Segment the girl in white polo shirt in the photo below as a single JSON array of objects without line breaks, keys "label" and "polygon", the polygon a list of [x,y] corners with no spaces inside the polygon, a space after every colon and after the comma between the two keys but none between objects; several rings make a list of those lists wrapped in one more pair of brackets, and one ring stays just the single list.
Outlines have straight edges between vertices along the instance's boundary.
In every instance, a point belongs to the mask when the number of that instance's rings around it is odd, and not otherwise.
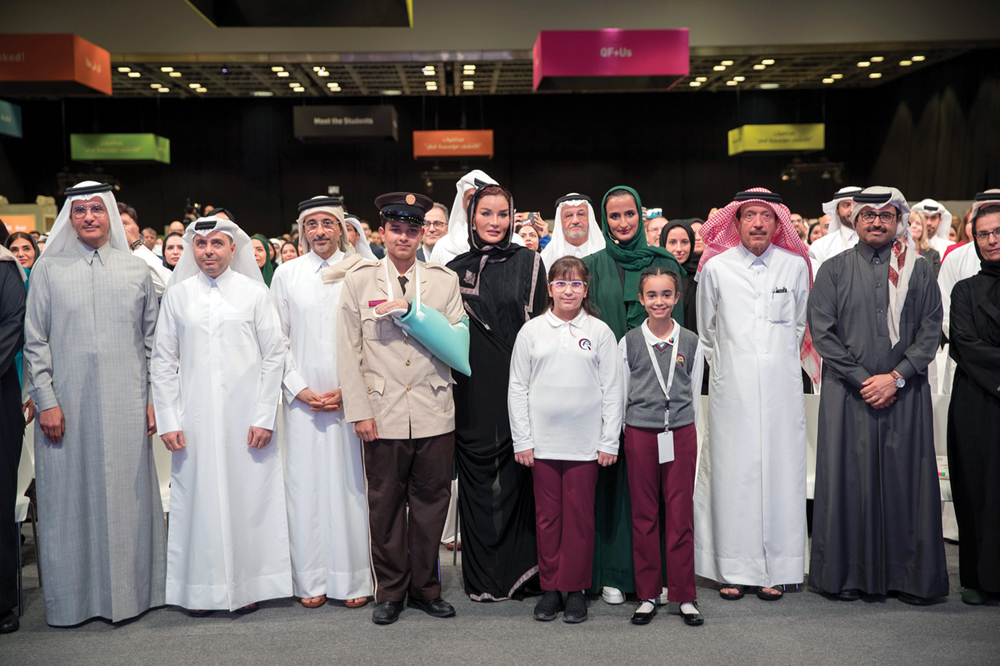
[{"label": "girl in white polo shirt", "polygon": [[608,326],[594,315],[588,299],[589,271],[582,260],[568,256],[554,262],[548,273],[549,310],[524,325],[519,331],[512,356],[508,396],[508,404],[516,462],[533,468],[540,581],[544,596],[534,609],[534,618],[550,622],[563,609],[565,622],[580,623],[588,617],[583,590],[591,586],[594,544],[594,499],[598,467],[616,463],[622,422],[623,392],[620,361],[615,336]]}]

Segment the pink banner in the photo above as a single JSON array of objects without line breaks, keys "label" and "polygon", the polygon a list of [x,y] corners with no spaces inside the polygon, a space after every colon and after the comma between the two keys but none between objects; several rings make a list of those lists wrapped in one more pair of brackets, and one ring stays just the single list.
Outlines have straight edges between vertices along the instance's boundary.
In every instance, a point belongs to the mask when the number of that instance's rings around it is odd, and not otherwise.
[{"label": "pink banner", "polygon": [[646,89],[668,89],[689,73],[689,30],[685,28],[668,30],[625,30],[613,29],[570,31],[541,31],[534,46],[533,78],[535,90]]}]

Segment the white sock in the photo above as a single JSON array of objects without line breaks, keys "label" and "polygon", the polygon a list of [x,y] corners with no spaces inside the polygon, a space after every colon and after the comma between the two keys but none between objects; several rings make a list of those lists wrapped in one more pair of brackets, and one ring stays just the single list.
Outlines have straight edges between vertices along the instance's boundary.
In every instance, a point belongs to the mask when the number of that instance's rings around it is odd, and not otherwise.
[{"label": "white sock", "polygon": [[641,613],[651,613],[655,607],[655,603],[651,600],[642,600],[636,612]]},{"label": "white sock", "polygon": [[699,612],[692,602],[685,602],[680,605],[680,611],[685,614],[693,614]]}]

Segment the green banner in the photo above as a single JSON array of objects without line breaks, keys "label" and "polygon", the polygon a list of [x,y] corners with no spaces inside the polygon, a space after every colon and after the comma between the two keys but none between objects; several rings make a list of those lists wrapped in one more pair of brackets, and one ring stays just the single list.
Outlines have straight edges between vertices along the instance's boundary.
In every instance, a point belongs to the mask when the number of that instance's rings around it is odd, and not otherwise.
[{"label": "green banner", "polygon": [[170,140],[154,134],[70,134],[71,159],[78,161],[140,161],[170,163]]},{"label": "green banner", "polygon": [[22,138],[22,129],[21,108],[17,105],[0,100],[0,134],[11,136],[17,138]]}]

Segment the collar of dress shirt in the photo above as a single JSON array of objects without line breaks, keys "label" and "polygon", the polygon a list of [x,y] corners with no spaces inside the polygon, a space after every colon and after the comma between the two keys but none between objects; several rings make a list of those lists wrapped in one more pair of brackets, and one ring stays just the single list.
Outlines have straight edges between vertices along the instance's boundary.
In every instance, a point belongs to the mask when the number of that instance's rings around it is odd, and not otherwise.
[{"label": "collar of dress shirt", "polygon": [[851,242],[857,238],[857,234],[856,230],[841,226],[838,230],[844,243],[849,245]]},{"label": "collar of dress shirt", "polygon": [[323,267],[323,263],[327,262],[327,267],[332,266],[341,261],[345,257],[344,252],[338,249],[327,259],[323,259],[313,251],[311,251],[301,257],[310,261],[314,272],[318,272]]},{"label": "collar of dress shirt", "polygon": [[212,278],[208,276],[203,272],[199,271],[199,280],[203,290],[207,293],[213,285],[217,285],[221,292],[225,293],[226,289],[233,279],[234,271],[227,267],[226,271],[216,278]]},{"label": "collar of dress shirt", "polygon": [[879,257],[880,263],[884,263],[888,261],[888,257],[892,244],[891,242],[884,245],[876,250],[876,249],[860,241],[857,246],[859,252],[864,260],[869,263],[873,262],[875,255]]},{"label": "collar of dress shirt", "polygon": [[587,316],[586,312],[581,308],[580,312],[573,320],[567,321],[561,319],[554,314],[551,308],[545,312],[546,321],[554,328],[558,328],[565,325],[571,325],[578,328],[582,327],[583,323]]},{"label": "collar of dress shirt", "polygon": [[642,334],[646,343],[649,345],[654,347],[663,342],[665,342],[672,345],[678,336],[679,326],[675,320],[671,319],[673,327],[669,336],[665,339],[657,338],[648,327],[648,318],[641,325]]},{"label": "collar of dress shirt", "polygon": [[[92,263],[94,255],[95,249],[84,243],[78,239],[77,248],[81,255],[90,263]],[[107,260],[112,248],[110,241],[109,241],[97,249],[97,253],[100,258],[102,264],[106,264]]]},{"label": "collar of dress shirt", "polygon": [[748,268],[759,262],[767,268],[773,252],[774,244],[770,243],[764,251],[759,257],[748,250],[741,242],[738,246],[744,266]]}]

